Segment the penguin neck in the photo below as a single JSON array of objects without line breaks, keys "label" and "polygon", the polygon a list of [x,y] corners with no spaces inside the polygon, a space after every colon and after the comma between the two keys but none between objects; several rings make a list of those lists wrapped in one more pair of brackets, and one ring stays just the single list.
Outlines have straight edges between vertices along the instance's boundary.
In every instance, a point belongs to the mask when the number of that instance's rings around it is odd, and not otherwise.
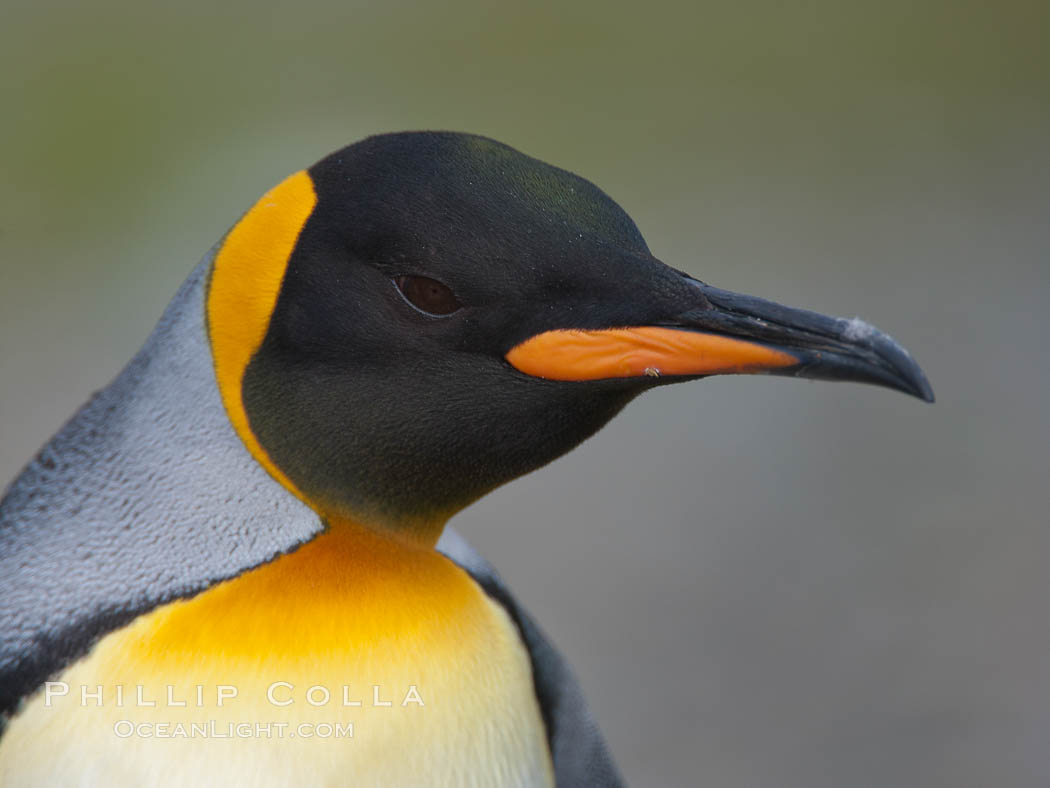
[{"label": "penguin neck", "polygon": [[434,549],[444,530],[448,518],[439,518],[398,523],[393,523],[378,519],[359,516],[318,511],[326,527],[326,532],[335,536],[369,543],[381,540],[393,546],[401,546],[411,549]]}]

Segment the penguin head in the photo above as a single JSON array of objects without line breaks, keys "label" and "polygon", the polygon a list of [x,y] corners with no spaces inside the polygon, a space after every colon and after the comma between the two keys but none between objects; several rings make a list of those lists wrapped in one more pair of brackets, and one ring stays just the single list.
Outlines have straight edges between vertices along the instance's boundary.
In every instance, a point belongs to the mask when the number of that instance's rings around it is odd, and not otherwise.
[{"label": "penguin head", "polygon": [[233,227],[216,252],[208,292],[208,326],[220,390],[232,422],[252,453],[281,481],[326,516],[365,519],[396,528],[441,522],[489,490],[555,459],[597,431],[633,398],[650,387],[722,373],[765,373],[854,380],[886,385],[931,401],[932,393],[916,363],[888,336],[861,322],[840,320],[713,288],[655,259],[631,218],[594,184],[491,140],[466,134],[420,132],[375,136],[337,152],[272,189]]}]

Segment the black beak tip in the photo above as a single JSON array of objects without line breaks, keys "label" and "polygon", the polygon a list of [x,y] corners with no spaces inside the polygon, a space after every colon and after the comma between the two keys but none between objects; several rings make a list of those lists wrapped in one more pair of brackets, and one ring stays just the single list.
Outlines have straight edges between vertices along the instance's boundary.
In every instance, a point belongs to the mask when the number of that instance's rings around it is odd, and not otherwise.
[{"label": "black beak tip", "polygon": [[925,375],[917,365],[915,366],[914,373],[909,379],[910,387],[909,393],[927,403],[935,403],[935,396],[932,387]]},{"label": "black beak tip", "polygon": [[698,289],[703,297],[701,306],[680,317],[682,327],[730,336],[778,348],[795,357],[800,363],[772,373],[815,379],[859,382],[878,385],[905,393],[931,404],[935,399],[933,389],[921,368],[906,350],[891,337],[860,318],[846,319],[788,307],[763,299],[727,291],[690,279],[690,284]]},{"label": "black beak tip", "polygon": [[898,389],[928,403],[934,403],[935,397],[932,387],[920,366],[903,347],[888,335],[873,329],[873,335],[870,339],[871,347],[891,371]]}]

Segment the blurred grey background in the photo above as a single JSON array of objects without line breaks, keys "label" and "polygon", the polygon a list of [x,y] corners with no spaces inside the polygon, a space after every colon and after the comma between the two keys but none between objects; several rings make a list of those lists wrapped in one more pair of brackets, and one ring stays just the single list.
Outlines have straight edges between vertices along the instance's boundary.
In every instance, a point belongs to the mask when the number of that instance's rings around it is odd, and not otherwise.
[{"label": "blurred grey background", "polygon": [[925,366],[939,398],[933,407],[883,389],[777,379],[721,378],[651,392],[579,451],[481,501],[454,521],[499,568],[576,668],[626,777],[638,786],[1044,786],[1050,784],[1050,439],[1047,305],[1050,295],[1050,7],[1045,2],[571,3],[516,4],[355,0],[159,4],[112,0],[76,4],[4,0],[0,40],[0,478],[5,483],[64,420],[130,358],[194,263],[267,187],[337,147],[377,131],[445,127],[487,134],[596,181],[633,215],[657,256],[712,283],[829,313],[864,317],[900,339]]}]

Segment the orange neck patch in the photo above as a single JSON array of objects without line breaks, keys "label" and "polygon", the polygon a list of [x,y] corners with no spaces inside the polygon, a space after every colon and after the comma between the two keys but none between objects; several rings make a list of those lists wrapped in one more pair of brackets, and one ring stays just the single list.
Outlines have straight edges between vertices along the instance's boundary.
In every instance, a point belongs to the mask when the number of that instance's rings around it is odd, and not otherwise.
[{"label": "orange neck patch", "polygon": [[248,364],[263,342],[275,307],[289,259],[301,232],[318,201],[308,172],[301,171],[292,175],[264,195],[228,233],[213,263],[207,298],[207,322],[219,390],[228,415],[238,435],[254,457],[275,479],[301,499],[309,503],[289,478],[276,466],[251,430],[243,402],[242,381]]},{"label": "orange neck patch", "polygon": [[253,665],[265,657],[277,664],[315,661],[325,654],[361,654],[381,643],[387,654],[394,654],[405,642],[426,641],[434,648],[442,642],[449,658],[467,631],[450,638],[441,632],[453,624],[467,626],[482,595],[468,574],[429,546],[381,533],[363,524],[342,521],[293,551],[228,582],[218,584],[199,595],[150,613],[151,627],[137,643],[143,663],[161,666],[191,664],[198,655],[220,653],[229,661],[246,660]]}]

